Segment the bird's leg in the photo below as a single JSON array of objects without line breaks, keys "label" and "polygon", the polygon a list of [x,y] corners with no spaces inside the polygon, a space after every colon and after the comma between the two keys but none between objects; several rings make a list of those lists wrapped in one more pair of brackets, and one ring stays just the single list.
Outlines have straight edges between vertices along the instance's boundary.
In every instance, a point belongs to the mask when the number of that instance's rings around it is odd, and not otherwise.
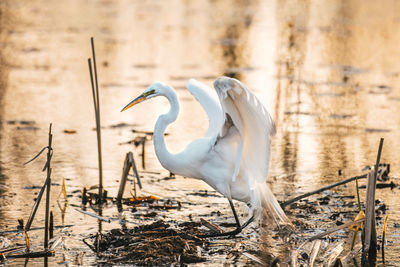
[{"label": "bird's leg", "polygon": [[234,205],[231,199],[228,199],[230,205],[235,219],[237,225],[237,229],[241,228],[241,225],[235,209],[234,206]]},{"label": "bird's leg", "polygon": [[248,221],[247,221],[242,225],[241,225],[235,209],[233,203],[231,199],[228,199],[230,205],[235,219],[237,228],[235,230],[226,232],[218,233],[213,233],[202,235],[200,235],[198,236],[203,238],[210,237],[229,236],[234,236],[238,234],[254,220],[254,214],[250,217]]}]

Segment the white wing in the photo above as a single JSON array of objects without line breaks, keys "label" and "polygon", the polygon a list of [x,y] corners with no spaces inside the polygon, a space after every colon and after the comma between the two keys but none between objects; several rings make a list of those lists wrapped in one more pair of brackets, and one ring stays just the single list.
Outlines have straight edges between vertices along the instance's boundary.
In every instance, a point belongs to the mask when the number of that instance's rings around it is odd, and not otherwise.
[{"label": "white wing", "polygon": [[186,87],[195,98],[199,101],[203,108],[206,112],[208,116],[209,123],[209,127],[206,134],[206,137],[217,137],[218,134],[221,128],[224,123],[224,118],[223,114],[222,109],[217,96],[214,90],[202,83],[201,83],[194,79],[191,79],[187,82]]},{"label": "white wing", "polygon": [[[223,138],[226,128],[231,124],[237,128],[241,137],[236,157],[235,168],[232,179],[234,181],[240,170],[243,173],[254,182],[265,182],[267,177],[269,165],[270,151],[270,136],[275,134],[275,126],[271,117],[260,101],[256,97],[246,86],[239,81],[235,79],[227,77],[220,77],[213,82],[221,103],[225,119],[225,126],[221,129],[220,138]],[[232,123],[228,118],[231,117]]]}]

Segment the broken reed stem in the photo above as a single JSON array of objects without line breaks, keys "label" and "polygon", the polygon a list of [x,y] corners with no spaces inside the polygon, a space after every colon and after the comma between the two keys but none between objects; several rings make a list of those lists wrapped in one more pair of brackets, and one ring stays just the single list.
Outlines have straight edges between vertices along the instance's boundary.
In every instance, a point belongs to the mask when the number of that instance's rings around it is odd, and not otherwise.
[{"label": "broken reed stem", "polygon": [[54,251],[50,251],[46,250],[45,251],[33,252],[23,254],[7,255],[7,258],[34,258],[43,257],[54,256],[55,252]]},{"label": "broken reed stem", "polygon": [[54,220],[53,213],[54,212],[50,211],[50,217],[49,232],[49,237],[51,240],[54,236]]},{"label": "broken reed stem", "polygon": [[145,150],[146,136],[144,136],[142,140],[142,169],[145,170]]},{"label": "broken reed stem", "polygon": [[126,182],[131,165],[129,163],[129,158],[128,154],[132,152],[128,152],[126,155],[124,162],[123,171],[121,179],[118,193],[117,197],[117,201],[120,203],[123,196],[124,191],[126,183]]},{"label": "broken reed stem", "polygon": [[44,250],[48,250],[49,230],[49,219],[50,199],[51,179],[51,170],[52,142],[52,135],[51,131],[52,127],[52,125],[50,122],[49,131],[49,136],[47,158],[47,164],[46,162],[47,168],[47,174],[46,183],[47,187],[46,194],[46,201],[45,222],[45,226],[44,245]]},{"label": "broken reed stem", "polygon": [[136,166],[132,152],[128,152],[126,155],[124,163],[123,172],[120,183],[120,185],[117,197],[117,201],[120,203],[122,199],[124,191],[130,168],[132,167],[134,173],[136,177],[136,182],[135,182],[134,183],[134,195],[136,198],[136,184],[137,183],[140,189],[142,189],[142,187],[139,175]]},{"label": "broken reed stem", "polygon": [[133,155],[133,153],[131,153],[127,156],[129,156],[129,159],[132,166],[132,168],[136,177],[136,181],[140,189],[142,189],[142,185],[140,179],[137,169],[135,161]]},{"label": "broken reed stem", "polygon": [[[103,192],[103,182],[102,163],[102,159],[101,138],[100,115],[99,92],[98,86],[97,71],[95,53],[94,40],[92,36],[91,39],[92,56],[93,62],[93,70],[92,66],[90,57],[88,60],[90,76],[95,113],[96,127],[97,138],[98,156],[99,178],[99,206],[102,202]],[[94,75],[93,73],[94,70]]]},{"label": "broken reed stem", "polygon": [[358,179],[365,178],[367,177],[367,173],[363,175],[357,176],[346,179],[321,188],[304,194],[300,195],[296,197],[280,203],[281,207],[283,208],[288,205],[299,200],[315,194],[319,193],[337,186],[345,184]]},{"label": "broken reed stem", "polygon": [[45,189],[47,184],[47,182],[46,180],[40,191],[32,209],[30,216],[25,226],[26,231],[29,231],[31,227],[31,225],[35,216],[41,200]]},{"label": "broken reed stem", "polygon": [[[362,259],[364,263],[368,264],[366,262],[367,258],[369,263],[373,263],[376,261],[377,251],[377,236],[376,232],[375,211],[375,198],[376,184],[378,172],[379,163],[380,161],[383,144],[384,139],[382,137],[380,140],[379,146],[375,168],[374,172],[368,174],[367,190],[366,197],[366,208],[365,216],[366,218],[364,228],[364,233],[363,252]],[[366,255],[368,252],[368,256]]]}]

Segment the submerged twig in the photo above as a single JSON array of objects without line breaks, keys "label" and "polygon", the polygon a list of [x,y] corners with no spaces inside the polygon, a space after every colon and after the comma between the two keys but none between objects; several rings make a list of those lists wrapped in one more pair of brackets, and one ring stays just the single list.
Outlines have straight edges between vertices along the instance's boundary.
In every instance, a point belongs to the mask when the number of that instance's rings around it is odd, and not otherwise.
[{"label": "submerged twig", "polygon": [[294,198],[288,200],[281,203],[280,204],[282,208],[290,204],[299,200],[315,194],[319,193],[337,186],[342,185],[348,183],[357,179],[365,178],[368,176],[365,174],[363,175],[357,176],[346,179],[332,184],[313,191],[300,195]]},{"label": "submerged twig", "polygon": [[324,232],[311,237],[311,238],[308,239],[308,241],[312,241],[318,239],[342,229],[346,228],[353,225],[364,221],[364,218],[357,220],[348,222],[336,227],[330,229]]},{"label": "submerged twig", "polygon": [[43,257],[54,256],[54,251],[44,250],[46,251],[32,252],[31,252],[23,254],[8,255],[7,258],[34,258]]},{"label": "submerged twig", "polygon": [[109,223],[112,221],[108,218],[106,218],[93,213],[92,213],[78,209],[74,209],[77,211],[86,215],[88,215],[98,219],[102,221],[104,221]]},{"label": "submerged twig", "polygon": [[[8,234],[19,233],[23,233],[25,230],[23,229],[15,229],[17,230],[0,231],[0,236],[3,236]],[[60,225],[54,226],[54,229],[67,228],[75,226],[71,224],[67,225]],[[43,227],[33,227],[29,229],[29,231],[34,231],[46,229]],[[26,231],[28,232],[28,230],[26,230]]]},{"label": "submerged twig", "polygon": [[5,254],[12,253],[16,252],[21,251],[27,247],[25,246],[17,246],[15,247],[3,249],[0,250],[0,254],[7,255]]}]

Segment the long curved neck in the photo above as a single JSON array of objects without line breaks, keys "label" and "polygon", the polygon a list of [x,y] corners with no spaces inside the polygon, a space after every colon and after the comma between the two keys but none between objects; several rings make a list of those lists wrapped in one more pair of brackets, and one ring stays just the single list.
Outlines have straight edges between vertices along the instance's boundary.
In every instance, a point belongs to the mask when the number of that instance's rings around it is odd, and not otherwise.
[{"label": "long curved neck", "polygon": [[162,166],[167,169],[173,172],[178,163],[175,155],[170,153],[167,148],[165,142],[164,136],[166,128],[169,124],[175,121],[178,115],[179,111],[179,103],[176,94],[172,88],[163,95],[169,100],[170,104],[170,108],[169,112],[160,116],[157,121],[155,125],[154,132],[154,145],[156,154]]}]

